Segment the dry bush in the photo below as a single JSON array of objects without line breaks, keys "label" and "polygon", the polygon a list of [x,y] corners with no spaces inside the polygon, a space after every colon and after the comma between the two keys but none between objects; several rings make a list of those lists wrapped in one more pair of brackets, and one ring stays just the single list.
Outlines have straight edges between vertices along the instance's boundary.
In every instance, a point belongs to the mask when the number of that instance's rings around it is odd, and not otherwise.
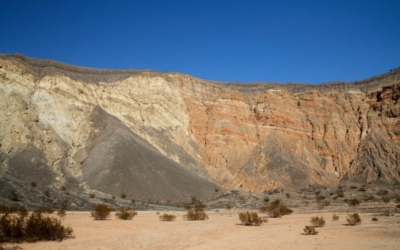
[{"label": "dry bush", "polygon": [[372,217],[372,221],[378,221],[378,218],[374,217],[373,219]]},{"label": "dry bush", "polygon": [[192,203],[194,207],[194,211],[191,204],[185,204],[184,208],[188,211],[187,212],[183,217],[188,220],[204,220],[208,219],[208,217],[206,213],[205,214],[204,209],[206,206],[203,202],[196,199],[196,197],[192,197]]},{"label": "dry bush", "polygon": [[159,217],[161,221],[174,221],[176,218],[176,216],[171,214],[164,214],[160,216]]},{"label": "dry bush", "polygon": [[95,193],[90,193],[89,196],[89,198],[95,198]]},{"label": "dry bush", "polygon": [[364,201],[370,201],[375,199],[376,198],[372,195],[368,195],[370,196],[366,196],[363,200]]},{"label": "dry bush", "polygon": [[378,191],[377,194],[378,195],[386,195],[390,192],[386,191],[388,190],[382,189]]},{"label": "dry bush", "polygon": [[264,224],[264,220],[261,217],[260,218],[256,212],[241,212],[243,213],[239,213],[239,218],[243,225],[248,226],[260,226],[263,222]]},{"label": "dry bush", "polygon": [[50,214],[54,213],[54,208],[50,207],[52,206],[45,205],[44,206],[40,206],[36,208],[33,212],[36,213],[46,213]]},{"label": "dry bush", "polygon": [[287,215],[293,213],[293,210],[289,208],[288,208],[278,199],[277,199],[265,206],[263,206],[258,210],[262,213],[266,213],[270,216],[268,217],[276,218],[284,216],[282,215]]},{"label": "dry bush", "polygon": [[69,227],[63,226],[60,220],[55,218],[47,217],[44,216],[40,213],[31,213],[29,217],[16,216],[8,214],[2,215],[0,218],[0,243],[9,242],[21,242],[26,241],[30,242],[41,241],[60,241],[66,238],[72,237],[73,230]]},{"label": "dry bush", "polygon": [[226,205],[226,209],[229,210],[232,208],[231,205]]},{"label": "dry bush", "polygon": [[305,235],[314,235],[318,234],[318,231],[316,231],[314,226],[305,226],[305,228],[303,230]]},{"label": "dry bush", "polygon": [[66,215],[66,211],[65,210],[61,208],[61,209],[57,211],[57,215],[61,218],[63,219]]},{"label": "dry bush", "polygon": [[321,216],[322,217],[315,216],[317,217],[312,217],[310,220],[310,221],[312,225],[312,226],[317,227],[323,227],[325,224],[325,219]]},{"label": "dry bush", "polygon": [[357,198],[353,198],[349,200],[348,201],[348,205],[351,206],[357,206],[361,203],[359,199]]},{"label": "dry bush", "polygon": [[335,214],[332,215],[332,220],[335,221],[339,220],[339,216]]},{"label": "dry bush", "polygon": [[337,197],[344,197],[344,192],[341,188],[339,189],[338,189],[336,193],[337,193]]},{"label": "dry bush", "polygon": [[37,187],[37,183],[33,181],[32,183],[31,181],[31,187]]},{"label": "dry bush", "polygon": [[132,209],[128,207],[121,207],[118,212],[115,213],[116,217],[123,220],[132,220],[132,218],[138,213],[134,210],[130,210]]},{"label": "dry bush", "polygon": [[382,201],[385,203],[389,203],[391,199],[387,196],[383,196],[385,197],[382,197]]},{"label": "dry bush", "polygon": [[111,209],[109,206],[103,203],[99,203],[101,204],[97,204],[91,212],[91,216],[94,217],[95,220],[104,220],[110,215]]},{"label": "dry bush", "polygon": [[120,196],[120,198],[124,199],[128,196],[124,193],[122,193]]},{"label": "dry bush", "polygon": [[361,224],[361,219],[359,215],[357,214],[359,213],[355,213],[353,214],[349,214],[347,218],[347,221],[350,226],[353,226]]}]

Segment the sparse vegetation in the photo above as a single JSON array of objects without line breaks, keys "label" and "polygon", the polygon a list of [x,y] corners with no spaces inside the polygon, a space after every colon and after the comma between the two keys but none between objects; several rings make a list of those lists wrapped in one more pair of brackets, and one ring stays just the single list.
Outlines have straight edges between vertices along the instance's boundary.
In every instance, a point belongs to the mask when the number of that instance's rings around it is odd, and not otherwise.
[{"label": "sparse vegetation", "polygon": [[123,220],[132,220],[132,218],[138,213],[134,210],[130,210],[132,209],[128,207],[121,207],[118,212],[115,213],[116,217]]},{"label": "sparse vegetation", "polygon": [[262,213],[266,213],[270,216],[268,217],[276,218],[284,216],[282,215],[287,215],[293,213],[293,210],[289,208],[288,208],[278,199],[277,199],[265,206],[262,206],[259,211]]},{"label": "sparse vegetation", "polygon": [[312,226],[317,227],[323,227],[325,224],[325,219],[321,216],[322,217],[315,216],[317,217],[312,217],[310,221]]},{"label": "sparse vegetation", "polygon": [[316,231],[314,226],[305,226],[305,228],[303,230],[305,235],[314,235],[318,234],[318,231]]},{"label": "sparse vegetation", "polygon": [[25,241],[31,242],[42,241],[60,241],[66,238],[72,237],[73,232],[72,228],[63,226],[60,219],[53,218],[44,216],[40,213],[31,213],[29,217],[17,216],[9,214],[5,214],[0,217],[0,243],[12,242],[11,243],[17,242],[17,243]]},{"label": "sparse vegetation", "polygon": [[135,202],[136,202],[134,198],[133,200],[132,198],[131,203],[135,204]]},{"label": "sparse vegetation", "polygon": [[171,214],[164,214],[160,216],[159,217],[161,221],[174,221],[176,218],[176,216]]},{"label": "sparse vegetation", "polygon": [[36,213],[46,213],[50,214],[54,213],[54,208],[50,207],[52,206],[45,205],[44,206],[40,206],[36,208],[33,212]]},{"label": "sparse vegetation", "polygon": [[335,221],[339,220],[339,216],[335,214],[332,215],[332,220]]},{"label": "sparse vegetation", "polygon": [[124,199],[128,196],[124,193],[122,193],[120,196],[120,198]]},{"label": "sparse vegetation", "polygon": [[386,191],[388,190],[382,189],[378,191],[377,194],[378,195],[386,195],[390,192]]},{"label": "sparse vegetation", "polygon": [[90,193],[89,196],[89,198],[95,198],[95,194],[94,193]]},{"label": "sparse vegetation", "polygon": [[267,203],[271,200],[270,199],[267,195],[266,198],[265,196],[263,200],[266,204]]},{"label": "sparse vegetation", "polygon": [[9,194],[8,199],[11,201],[19,201],[20,196],[19,195],[16,191],[14,191]]},{"label": "sparse vegetation", "polygon": [[387,196],[383,196],[385,197],[382,197],[382,201],[385,203],[389,203],[391,199]]},{"label": "sparse vegetation", "polygon": [[357,206],[361,203],[359,199],[357,198],[353,198],[349,200],[348,201],[348,205],[351,206]]},{"label": "sparse vegetation", "polygon": [[37,187],[37,183],[33,181],[32,183],[31,181],[31,187]]},{"label": "sparse vegetation", "polygon": [[91,216],[94,217],[95,220],[104,220],[108,217],[109,217],[111,210],[111,208],[107,205],[103,203],[99,203],[101,204],[97,204],[91,212]]},{"label": "sparse vegetation", "polygon": [[184,215],[184,218],[188,220],[204,220],[208,219],[208,215],[205,213],[204,209],[206,206],[203,202],[196,199],[196,197],[192,197],[191,199],[194,207],[194,211],[191,204],[185,204],[184,207],[187,211],[186,215]]},{"label": "sparse vegetation", "polygon": [[378,218],[374,217],[373,219],[372,217],[372,221],[378,221]]},{"label": "sparse vegetation", "polygon": [[44,193],[46,197],[50,197],[50,193],[47,189]]},{"label": "sparse vegetation", "polygon": [[258,216],[259,215],[255,212],[241,212],[243,213],[239,213],[239,218],[243,225],[248,226],[259,226],[264,222],[262,218]]},{"label": "sparse vegetation", "polygon": [[63,209],[61,209],[57,211],[57,215],[62,219],[64,219],[64,218],[66,215],[66,211]]},{"label": "sparse vegetation", "polygon": [[353,226],[361,224],[361,219],[359,215],[357,214],[359,213],[355,213],[353,214],[349,214],[347,218],[348,225]]}]

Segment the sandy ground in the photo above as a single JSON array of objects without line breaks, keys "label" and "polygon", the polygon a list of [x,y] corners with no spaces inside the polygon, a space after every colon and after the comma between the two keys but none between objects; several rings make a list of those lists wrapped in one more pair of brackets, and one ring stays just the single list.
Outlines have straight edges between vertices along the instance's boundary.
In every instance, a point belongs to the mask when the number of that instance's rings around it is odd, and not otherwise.
[{"label": "sandy ground", "polygon": [[[41,242],[19,244],[24,249],[113,249],[292,249],[363,249],[400,249],[400,216],[378,216],[371,214],[360,214],[363,223],[358,226],[346,226],[346,214],[342,213],[338,221],[331,221],[332,213],[304,214],[294,214],[274,219],[270,218],[268,222],[259,227],[241,226],[237,215],[238,211],[232,210],[222,210],[218,212],[212,211],[208,212],[210,219],[205,221],[186,221],[182,219],[183,212],[168,212],[177,215],[177,219],[172,222],[164,222],[160,221],[155,211],[138,212],[137,216],[132,220],[125,221],[116,219],[114,215],[104,221],[96,221],[91,218],[88,212],[68,212],[64,224],[73,227],[75,238],[65,240],[61,242]],[[319,234],[314,236],[303,235],[303,227],[309,224],[310,217],[315,215],[324,216],[327,222],[324,228],[318,228]],[[371,217],[377,217],[379,221],[373,222]]]}]

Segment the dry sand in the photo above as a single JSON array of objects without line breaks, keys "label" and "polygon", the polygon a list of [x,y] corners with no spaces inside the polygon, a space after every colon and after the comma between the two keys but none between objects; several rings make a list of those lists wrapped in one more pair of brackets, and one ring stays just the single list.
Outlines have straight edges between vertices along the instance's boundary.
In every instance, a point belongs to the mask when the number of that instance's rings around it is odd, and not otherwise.
[{"label": "dry sand", "polygon": [[[268,222],[259,227],[241,226],[237,215],[238,211],[232,210],[220,210],[220,212],[212,211],[208,212],[210,219],[205,221],[186,221],[182,219],[183,212],[168,212],[177,215],[177,219],[172,222],[164,222],[160,221],[155,211],[138,212],[137,216],[132,220],[125,221],[116,219],[114,215],[104,221],[96,221],[91,218],[88,212],[68,212],[64,224],[73,227],[75,238],[65,240],[61,242],[41,242],[19,244],[24,249],[119,249],[292,249],[363,249],[400,249],[400,216],[378,216],[371,214],[360,214],[363,223],[358,226],[346,226],[346,214],[342,213],[338,221],[331,221],[332,213],[304,214],[294,214],[274,219],[270,218]],[[327,221],[325,227],[317,229],[320,234],[312,236],[303,235],[303,229],[305,225],[309,225],[310,218],[317,215],[322,215]],[[371,217],[377,217],[379,221],[373,222]]]}]

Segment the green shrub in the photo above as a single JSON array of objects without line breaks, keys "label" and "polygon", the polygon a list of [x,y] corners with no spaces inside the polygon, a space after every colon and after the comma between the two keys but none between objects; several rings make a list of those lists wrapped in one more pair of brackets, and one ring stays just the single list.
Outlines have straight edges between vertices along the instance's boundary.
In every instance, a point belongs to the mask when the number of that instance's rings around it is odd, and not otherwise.
[{"label": "green shrub", "polygon": [[160,216],[159,215],[159,219],[162,221],[174,221],[176,217],[175,215],[169,214],[164,214]]},{"label": "green shrub", "polygon": [[305,228],[303,230],[305,235],[314,235],[318,234],[318,231],[316,231],[314,226],[305,226]]},{"label": "green shrub", "polygon": [[111,210],[111,208],[107,205],[103,203],[99,203],[101,204],[97,204],[91,212],[91,216],[94,217],[95,220],[104,220],[108,217],[109,217]]},{"label": "green shrub", "polygon": [[347,218],[347,221],[350,226],[353,226],[361,224],[361,219],[359,215],[357,214],[359,213],[355,213],[353,214],[349,214]]},{"label": "green shrub", "polygon": [[335,214],[332,215],[332,220],[335,221],[339,220],[339,216]]},{"label": "green shrub", "polygon": [[282,217],[283,215],[287,215],[293,213],[293,210],[289,208],[288,208],[278,199],[275,200],[267,205],[260,208],[259,211],[263,213],[267,213],[270,217],[275,218]]},{"label": "green shrub", "polygon": [[323,227],[325,224],[325,219],[321,216],[322,217],[315,216],[317,217],[312,217],[310,220],[310,221],[312,225],[312,226],[317,227]]},{"label": "green shrub", "polygon": [[134,210],[132,210],[128,207],[121,207],[117,213],[115,214],[117,218],[124,220],[132,220],[132,218],[138,213]]},{"label": "green shrub", "polygon": [[243,225],[248,226],[259,226],[264,222],[262,218],[258,216],[259,215],[255,212],[241,212],[243,213],[239,213],[239,218]]}]

